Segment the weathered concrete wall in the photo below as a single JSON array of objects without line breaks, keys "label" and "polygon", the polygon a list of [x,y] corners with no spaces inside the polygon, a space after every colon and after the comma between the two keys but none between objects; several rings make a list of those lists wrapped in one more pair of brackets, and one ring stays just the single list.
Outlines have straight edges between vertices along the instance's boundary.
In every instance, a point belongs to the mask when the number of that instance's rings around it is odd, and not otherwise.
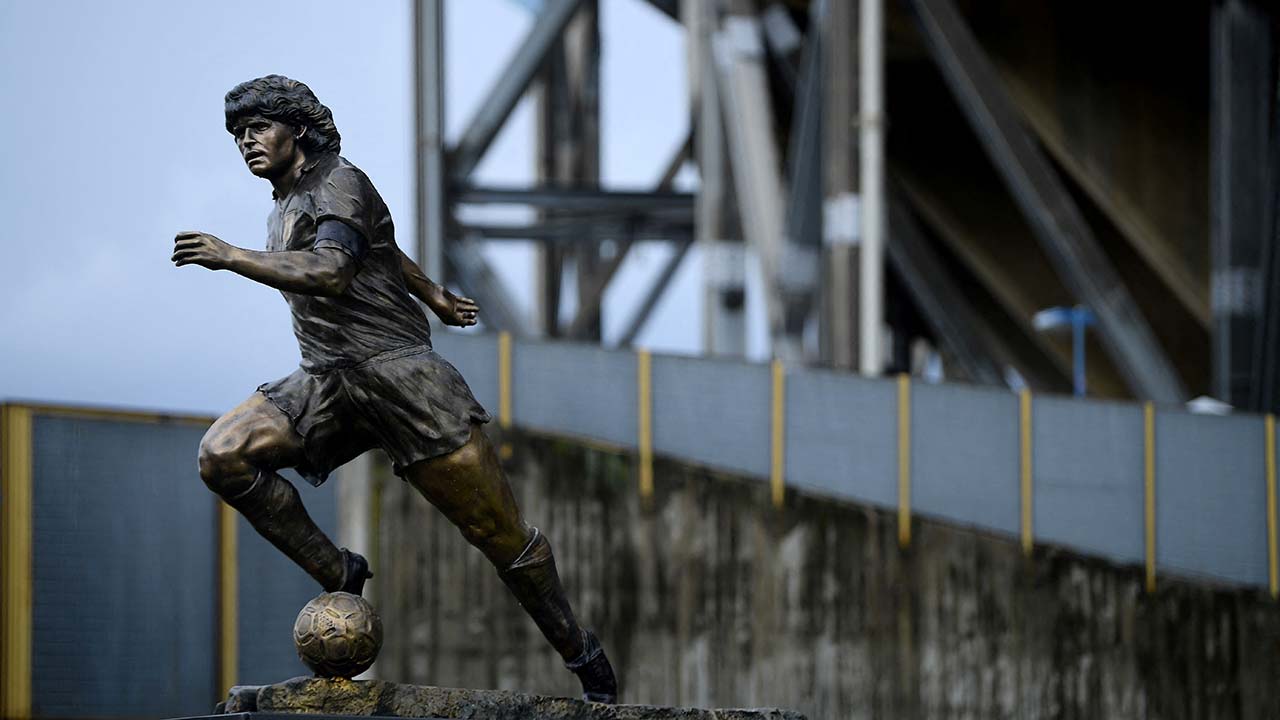
[{"label": "weathered concrete wall", "polygon": [[[1257,718],[1280,716],[1280,606],[1263,595],[1162,579],[1157,594],[1144,594],[1140,569],[1116,567],[1045,548],[1026,560],[1014,541],[917,519],[912,548],[899,551],[895,518],[888,513],[790,493],[784,510],[772,510],[765,484],[658,460],[652,507],[641,508],[632,457],[561,440],[513,435],[514,453],[507,470],[528,520],[548,533],[576,610],[601,636],[619,673],[623,701],[678,705],[787,706],[815,718]],[[394,681],[573,695],[579,690],[483,558],[413,491],[392,478],[381,484],[380,561],[375,589],[388,636],[377,676]]]}]

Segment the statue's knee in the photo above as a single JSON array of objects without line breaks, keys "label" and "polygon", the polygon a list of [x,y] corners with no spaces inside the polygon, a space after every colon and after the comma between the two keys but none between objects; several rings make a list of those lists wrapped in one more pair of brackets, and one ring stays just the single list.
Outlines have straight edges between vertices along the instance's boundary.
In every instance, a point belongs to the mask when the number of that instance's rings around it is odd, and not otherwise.
[{"label": "statue's knee", "polygon": [[198,464],[200,476],[209,489],[220,495],[226,496],[246,487],[246,479],[251,482],[253,473],[237,444],[224,435],[206,435],[201,442],[198,453]]},{"label": "statue's knee", "polygon": [[488,559],[501,569],[511,563],[530,542],[532,531],[522,524],[512,524],[499,517],[473,518],[459,526],[465,539],[473,546],[480,550]]},{"label": "statue's knee", "polygon": [[458,526],[466,541],[483,551],[488,548],[499,534],[498,523],[492,518],[477,515],[468,518]]}]

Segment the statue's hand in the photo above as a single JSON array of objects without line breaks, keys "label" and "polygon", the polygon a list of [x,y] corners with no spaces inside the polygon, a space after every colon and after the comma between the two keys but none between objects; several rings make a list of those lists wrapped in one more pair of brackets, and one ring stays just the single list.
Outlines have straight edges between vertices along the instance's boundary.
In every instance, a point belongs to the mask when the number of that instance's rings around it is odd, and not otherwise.
[{"label": "statue's hand", "polygon": [[229,265],[236,248],[213,235],[197,231],[184,231],[176,234],[173,254],[171,258],[176,267],[191,264],[197,264],[212,270],[226,269]]},{"label": "statue's hand", "polygon": [[477,321],[478,307],[474,300],[466,297],[456,296],[442,286],[438,286],[439,290],[430,306],[444,324],[461,327],[475,325]]}]

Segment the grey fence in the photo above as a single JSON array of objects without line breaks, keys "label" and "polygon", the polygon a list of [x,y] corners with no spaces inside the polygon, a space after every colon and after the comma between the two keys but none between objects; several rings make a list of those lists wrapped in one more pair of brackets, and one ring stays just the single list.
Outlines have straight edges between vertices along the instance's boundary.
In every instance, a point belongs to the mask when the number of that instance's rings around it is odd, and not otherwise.
[{"label": "grey fence", "polygon": [[[1179,408],[1155,408],[1152,432],[1148,434],[1141,404],[1034,395],[1025,421],[1018,395],[1007,391],[950,384],[910,384],[907,407],[900,407],[898,380],[873,380],[815,369],[785,368],[783,388],[783,481],[787,487],[892,509],[906,496],[912,513],[1073,550],[1127,564],[1151,563],[1151,570],[1245,586],[1275,586],[1275,530],[1267,508],[1274,510],[1274,464],[1267,466],[1265,418],[1253,415],[1195,416]],[[652,450],[657,454],[763,479],[771,476],[773,426],[771,368],[735,360],[652,356],[650,402]],[[509,389],[513,424],[538,431],[569,435],[635,450],[639,447],[640,410],[636,354],[571,343],[520,341],[511,344]],[[496,418],[500,399],[501,344],[495,335],[447,331],[436,338],[436,349],[459,368],[478,397]],[[1027,433],[1031,475],[1023,477],[1023,433]],[[898,467],[902,442],[910,470]],[[899,436],[904,412],[908,433]],[[1148,484],[1148,449],[1153,460]],[[1154,513],[1146,513],[1149,493]]]},{"label": "grey fence", "polygon": [[[234,545],[219,538],[220,504],[199,479],[195,460],[199,442],[211,419],[19,405],[3,406],[3,503],[4,550],[1,697],[0,716],[47,718],[170,717],[207,714],[231,682],[273,682],[307,672],[294,653],[290,633],[296,612],[319,591],[312,581],[260,538],[237,516]],[[305,494],[311,514],[330,532],[337,521],[332,484]],[[220,588],[234,581],[237,628],[221,622]],[[223,657],[237,657],[235,669],[223,670]],[[223,556],[234,546],[235,558]]]}]

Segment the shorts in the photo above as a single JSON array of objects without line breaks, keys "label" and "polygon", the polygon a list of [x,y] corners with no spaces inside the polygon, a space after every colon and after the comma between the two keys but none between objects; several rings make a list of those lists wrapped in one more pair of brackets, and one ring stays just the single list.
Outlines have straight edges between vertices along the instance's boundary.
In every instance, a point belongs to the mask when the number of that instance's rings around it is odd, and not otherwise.
[{"label": "shorts", "polygon": [[319,487],[333,470],[369,449],[382,448],[391,458],[398,476],[415,463],[452,452],[468,442],[473,424],[489,422],[490,416],[476,400],[458,370],[429,347],[417,346],[384,352],[354,366],[312,374],[300,368],[285,378],[261,385],[257,390],[290,418],[295,430],[303,438],[305,461],[294,469],[311,484]]}]

